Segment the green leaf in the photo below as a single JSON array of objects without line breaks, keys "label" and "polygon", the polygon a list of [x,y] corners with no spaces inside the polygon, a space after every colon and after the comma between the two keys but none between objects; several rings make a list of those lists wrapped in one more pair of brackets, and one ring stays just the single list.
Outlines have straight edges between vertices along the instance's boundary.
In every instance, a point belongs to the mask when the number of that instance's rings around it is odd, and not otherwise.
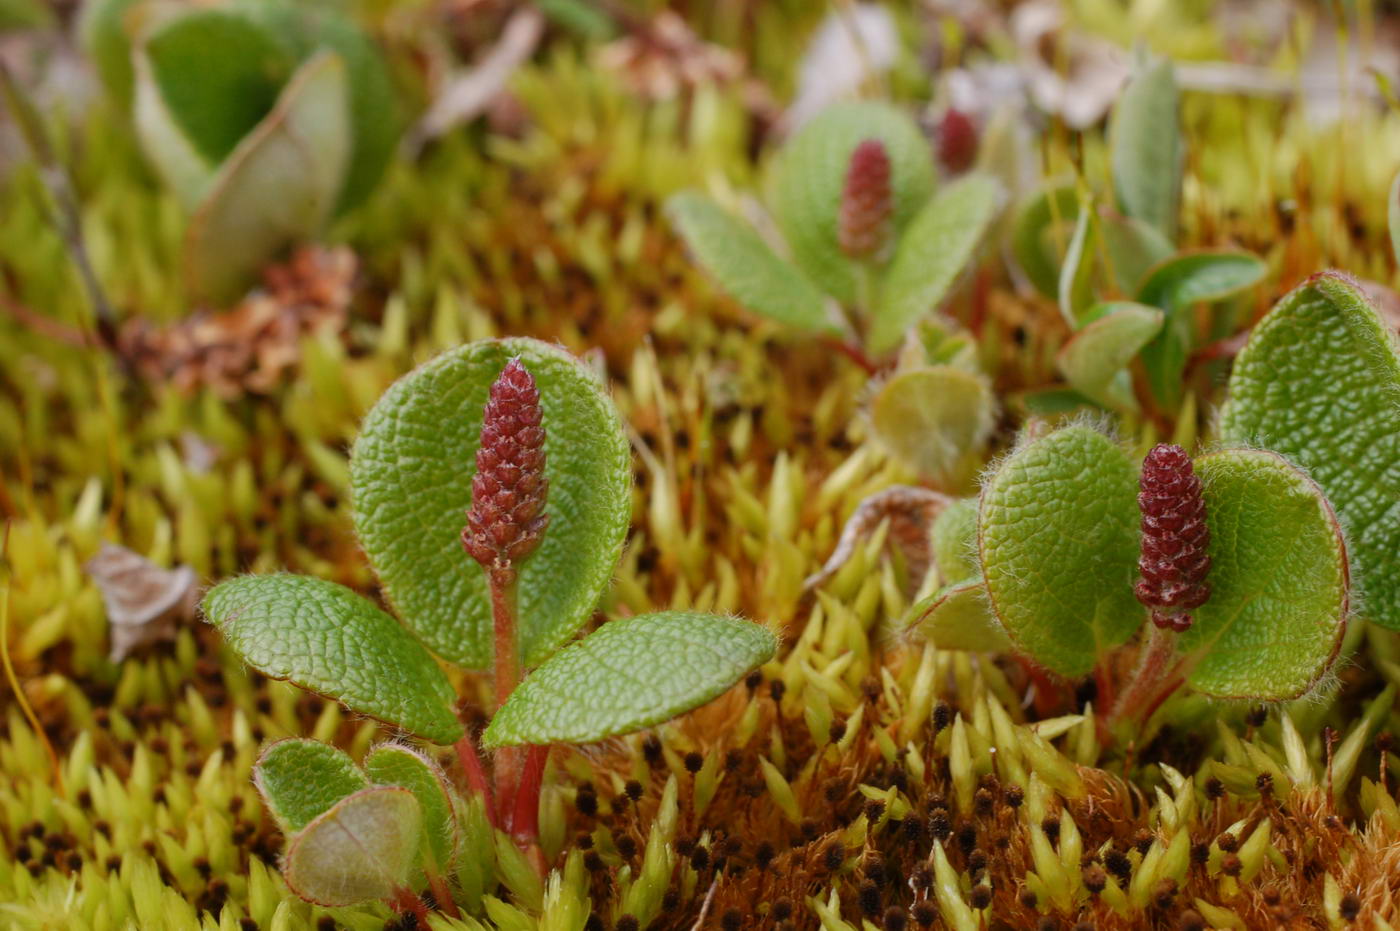
[{"label": "green leaf", "polygon": [[973,578],[944,586],[939,591],[915,604],[908,612],[905,626],[917,626],[922,636],[938,648],[982,652],[1004,652],[1013,649],[1011,641],[994,616],[981,577]]},{"label": "green leaf", "polygon": [[1171,62],[1163,60],[1140,70],[1127,84],[1113,109],[1109,123],[1110,167],[1119,204],[1125,213],[1153,225],[1169,240],[1174,240],[1179,210],[1183,155],[1183,147],[1178,115],[1179,95]]},{"label": "green leaf", "polygon": [[1084,325],[1058,353],[1057,366],[1072,386],[1081,393],[1108,408],[1121,411],[1136,411],[1137,404],[1126,368],[1137,354],[1161,330],[1164,316],[1160,310],[1131,302],[1111,302],[1094,306],[1083,315]]},{"label": "green leaf", "polygon": [[1150,272],[1138,294],[1138,302],[1160,308],[1166,315],[1161,332],[1142,352],[1150,387],[1160,402],[1173,408],[1179,403],[1183,388],[1183,375],[1187,358],[1195,345],[1195,322],[1189,308],[1198,302],[1217,302],[1237,294],[1258,283],[1265,275],[1268,267],[1254,255],[1238,252],[1201,252],[1177,256],[1162,263]]},{"label": "green leaf", "polygon": [[267,744],[254,766],[253,777],[258,791],[284,833],[292,835],[345,797],[367,787],[369,783],[364,774],[344,752],[326,743],[304,738],[287,738]]},{"label": "green leaf", "polygon": [[345,68],[339,56],[324,52],[304,64],[288,83],[271,114],[241,141],[219,170],[187,230],[184,252],[186,276],[193,294],[217,304],[236,299],[276,254],[297,240],[312,236],[328,217],[345,173],[350,148]]},{"label": "green leaf", "polygon": [[1103,214],[1098,220],[1098,229],[1118,292],[1127,295],[1135,295],[1149,271],[1175,253],[1175,247],[1161,232],[1146,222],[1130,217]]},{"label": "green leaf", "polygon": [[872,402],[871,421],[875,435],[892,454],[924,476],[942,477],[955,470],[968,454],[985,443],[994,425],[994,400],[990,384],[985,377],[957,367],[944,365],[917,369],[897,375],[884,384]]},{"label": "green leaf", "polygon": [[1393,255],[1400,264],[1400,173],[1398,173],[1392,184],[1388,194],[1388,224]]},{"label": "green leaf", "polygon": [[141,49],[161,98],[178,127],[200,155],[212,166],[221,163],[247,134],[272,111],[281,90],[293,71],[294,63],[271,34],[244,15],[210,8],[194,8],[164,22],[146,37]]},{"label": "green leaf", "polygon": [[778,257],[753,230],[732,216],[709,198],[695,191],[685,191],[668,198],[666,213],[699,263],[729,295],[749,310],[797,330],[812,332],[834,331],[838,329],[827,310],[827,299],[801,272]]},{"label": "green leaf", "polygon": [[833,104],[802,127],[784,147],[775,166],[772,206],[776,219],[800,269],[823,290],[848,306],[857,303],[857,264],[844,254],[838,243],[838,219],[841,196],[851,153],[863,141],[876,138],[884,144],[891,163],[891,185],[896,230],[902,230],[925,204],[934,191],[933,157],[929,144],[910,116],[892,105],[867,101]]},{"label": "green leaf", "polygon": [[935,519],[930,531],[935,564],[944,583],[955,583],[964,581],[980,574],[977,558],[976,546],[978,498],[964,498],[956,500],[944,508]]},{"label": "green leaf", "polygon": [[586,622],[611,580],[631,518],[631,452],[618,413],[595,374],[563,349],[530,338],[479,341],[451,350],[401,378],[380,399],[365,420],[350,461],[355,527],[398,615],[436,653],[467,668],[486,668],[492,660],[492,620],[487,583],[482,568],[463,552],[459,539],[468,509],[482,418],[489,388],[509,360],[518,356],[536,381],[541,396],[546,442],[549,524],[538,549],[520,567],[517,590],[521,648],[526,665],[537,665],[567,640]]},{"label": "green leaf", "polygon": [[1080,211],[1080,199],[1076,186],[1069,184],[1041,191],[1020,210],[1012,234],[1012,248],[1018,264],[1029,280],[1044,297],[1053,300],[1058,299],[1058,286],[1063,257],[1068,247]]},{"label": "green leaf", "polygon": [[1081,204],[1075,225],[1058,278],[1056,296],[1063,317],[1071,327],[1078,327],[1080,312],[1084,310],[1095,300],[1091,278],[1095,264],[1097,236],[1097,224],[1092,205],[1086,202]]},{"label": "green leaf", "polygon": [[344,586],[315,578],[288,574],[242,576],[218,584],[203,598],[202,611],[244,660],[263,673],[337,700],[351,709],[401,727],[436,743],[451,744],[464,732],[452,709],[457,695],[431,655],[392,618]]},{"label": "green leaf", "polygon": [[458,843],[458,827],[446,778],[441,768],[420,751],[402,744],[388,743],[373,748],[365,757],[364,771],[375,784],[400,786],[411,791],[418,802],[422,817],[425,847],[437,872],[443,872],[452,866]]},{"label": "green leaf", "polygon": [[1346,533],[1361,614],[1387,628],[1400,631],[1400,459],[1400,361],[1393,336],[1354,280],[1333,271],[1314,277],[1284,297],[1256,327],[1236,361],[1221,422],[1222,441],[1273,449],[1306,471],[1320,485],[1337,512]]},{"label": "green leaf", "polygon": [[1192,627],[1180,636],[1180,649],[1200,656],[1188,674],[1188,683],[1197,690],[1221,698],[1279,701],[1296,697],[1314,686],[1336,656],[1345,629],[1348,603],[1347,557],[1341,529],[1321,489],[1281,456],[1271,451],[1234,449],[1204,455],[1195,464],[1203,484],[1210,538],[1210,599],[1195,612]]},{"label": "green leaf", "polygon": [[131,107],[135,79],[132,64],[131,44],[124,26],[124,19],[130,9],[145,0],[85,0],[79,13],[78,34],[84,51],[92,60],[101,81],[107,92],[124,112]]},{"label": "green leaf", "polygon": [[1002,626],[1021,649],[1053,672],[1072,677],[1089,673],[1100,655],[1130,638],[1146,616],[1133,593],[1138,551],[1137,474],[1128,454],[1104,435],[1086,426],[1070,426],[1032,441],[1012,453],[983,489],[978,520],[978,551],[993,609]]},{"label": "green leaf", "polygon": [[487,747],[527,744],[588,743],[661,723],[718,697],[750,670],[773,657],[778,640],[766,628],[745,620],[690,612],[669,611],[608,622],[586,638],[562,650],[529,675],[497,712],[482,738]]},{"label": "green leaf", "polygon": [[880,284],[880,295],[867,340],[871,351],[878,354],[895,349],[911,326],[941,303],[959,274],[966,268],[999,207],[1002,192],[997,182],[987,176],[971,175],[940,192],[919,211],[899,238],[892,261]]},{"label": "green leaf", "polygon": [[376,786],[349,796],[306,826],[289,844],[282,874],[292,891],[306,900],[322,906],[335,907],[388,899],[409,880],[420,845],[422,814],[413,793],[397,786]]}]

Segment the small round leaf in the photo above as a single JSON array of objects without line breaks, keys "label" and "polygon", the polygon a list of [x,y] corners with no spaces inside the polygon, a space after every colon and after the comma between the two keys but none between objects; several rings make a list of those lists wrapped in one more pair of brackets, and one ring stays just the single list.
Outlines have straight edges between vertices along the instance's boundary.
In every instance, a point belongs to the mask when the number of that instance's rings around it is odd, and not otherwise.
[{"label": "small round leaf", "polygon": [[482,738],[486,746],[562,743],[588,743],[658,724],[699,706],[722,694],[747,672],[774,656],[778,640],[764,627],[742,619],[673,610],[608,622],[593,633],[559,652],[530,674],[497,712]]},{"label": "small round leaf", "polygon": [[994,616],[981,578],[974,578],[945,586],[929,597],[917,603],[909,610],[905,626],[917,626],[921,635],[938,648],[983,652],[1003,652],[1013,649],[1012,643]]},{"label": "small round leaf", "polygon": [[518,356],[536,381],[541,397],[546,454],[548,528],[537,550],[521,564],[517,589],[521,647],[526,665],[536,665],[570,638],[586,620],[611,580],[630,521],[631,452],[617,412],[595,374],[561,348],[527,338],[479,341],[451,350],[401,378],[381,398],[365,420],[350,462],[355,523],[362,543],[398,615],[436,654],[468,668],[486,668],[492,660],[492,619],[485,571],[462,550],[460,536],[468,508],[483,415],[489,388],[509,360]]},{"label": "small round leaf", "polygon": [[395,786],[376,786],[347,797],[307,825],[291,842],[282,871],[289,888],[304,899],[321,906],[334,907],[388,899],[408,882],[420,845],[422,814],[412,791]]},{"label": "small round leaf", "polygon": [[1119,410],[1135,410],[1137,405],[1131,389],[1131,382],[1125,370],[1141,349],[1157,335],[1163,325],[1163,313],[1158,309],[1128,302],[1097,305],[1085,314],[1086,322],[1057,355],[1057,365],[1071,385],[1082,394],[1109,408]]},{"label": "small round leaf", "polygon": [[323,742],[302,738],[288,738],[267,744],[254,766],[254,782],[260,794],[285,834],[293,834],[345,797],[370,785],[365,775],[343,751]]},{"label": "small round leaf", "polygon": [[400,786],[413,792],[422,813],[425,846],[439,872],[448,869],[455,858],[458,842],[458,826],[446,777],[440,766],[420,751],[404,744],[386,743],[371,749],[364,759],[364,771],[375,784]]},{"label": "small round leaf", "polygon": [[924,476],[942,477],[955,470],[965,457],[985,442],[993,426],[994,401],[990,385],[984,377],[953,366],[931,366],[896,375],[882,387],[872,403],[871,418],[876,436],[894,455]]}]

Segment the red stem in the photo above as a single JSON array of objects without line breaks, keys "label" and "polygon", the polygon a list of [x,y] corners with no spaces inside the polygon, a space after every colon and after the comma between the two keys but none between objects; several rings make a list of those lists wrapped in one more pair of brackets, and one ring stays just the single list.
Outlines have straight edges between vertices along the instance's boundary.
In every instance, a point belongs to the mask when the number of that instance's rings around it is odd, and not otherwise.
[{"label": "red stem", "polygon": [[521,673],[513,591],[515,574],[512,568],[498,565],[487,571],[492,607],[494,635],[494,680],[497,708],[504,704],[520,681]]},{"label": "red stem", "polygon": [[492,790],[475,746],[469,735],[465,735],[453,745],[465,773],[469,787],[482,799],[488,820],[493,827],[500,827],[500,821],[494,802]]},{"label": "red stem", "polygon": [[1144,724],[1162,703],[1183,681],[1176,652],[1177,634],[1154,624],[1142,651],[1138,666],[1111,712],[1107,723],[1111,726],[1129,718]]},{"label": "red stem", "polygon": [[526,755],[516,793],[509,829],[519,844],[536,844],[539,832],[538,811],[544,770],[550,750],[549,745],[530,745],[526,750]]},{"label": "red stem", "polygon": [[424,928],[429,927],[429,915],[426,903],[415,893],[404,887],[399,887],[394,892],[393,907],[401,912],[410,912],[414,914],[420,926]]},{"label": "red stem", "polygon": [[430,869],[425,863],[425,873],[438,907],[445,914],[454,919],[459,919],[461,915],[445,880],[434,864]]},{"label": "red stem", "polygon": [[822,340],[826,345],[844,355],[860,367],[869,375],[874,375],[878,373],[880,366],[872,360],[858,347],[833,337]]}]

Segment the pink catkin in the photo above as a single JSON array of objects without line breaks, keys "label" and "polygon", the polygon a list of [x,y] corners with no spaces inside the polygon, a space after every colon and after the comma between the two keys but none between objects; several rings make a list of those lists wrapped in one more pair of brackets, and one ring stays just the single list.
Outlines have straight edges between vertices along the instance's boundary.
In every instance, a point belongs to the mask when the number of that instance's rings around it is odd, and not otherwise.
[{"label": "pink catkin", "polygon": [[518,359],[511,360],[491,387],[484,413],[472,492],[472,502],[461,538],[465,551],[488,570],[513,578],[514,565],[531,553],[539,543],[549,520],[544,510],[548,486],[545,470],[544,430],[539,393],[533,378]]},{"label": "pink catkin", "polygon": [[856,146],[849,161],[840,203],[838,222],[838,243],[845,254],[853,258],[878,258],[888,242],[893,214],[890,159],[883,143],[876,139],[866,139]]},{"label": "pink catkin", "polygon": [[1159,627],[1179,632],[1187,630],[1192,622],[1191,612],[1206,602],[1211,593],[1206,581],[1211,561],[1207,551],[1210,538],[1200,480],[1195,473],[1190,459],[1180,446],[1159,443],[1146,457],[1141,472],[1139,502],[1142,535],[1139,565],[1141,577],[1135,588],[1137,599],[1151,610],[1153,622]]}]

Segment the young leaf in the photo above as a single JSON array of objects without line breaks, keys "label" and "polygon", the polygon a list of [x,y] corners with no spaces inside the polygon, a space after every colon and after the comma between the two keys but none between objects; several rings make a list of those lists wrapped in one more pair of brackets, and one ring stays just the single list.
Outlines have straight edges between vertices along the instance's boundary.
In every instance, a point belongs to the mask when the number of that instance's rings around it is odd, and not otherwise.
[{"label": "young leaf", "polygon": [[1111,409],[1131,411],[1136,409],[1137,403],[1125,368],[1145,345],[1161,330],[1164,314],[1155,308],[1129,302],[1109,302],[1092,307],[1081,318],[1083,327],[1061,350],[1057,357],[1057,366],[1072,386],[1082,394]]},{"label": "young leaf", "polygon": [[983,652],[1004,652],[1012,649],[1012,643],[994,616],[981,577],[974,578],[947,585],[932,595],[915,604],[908,612],[905,626],[917,626],[922,636],[939,648]]},{"label": "young leaf", "polygon": [[521,564],[517,589],[522,658],[527,665],[535,666],[573,635],[588,618],[611,579],[630,521],[631,451],[616,410],[594,373],[562,349],[536,340],[519,338],[476,342],[451,350],[401,378],[384,394],[366,418],[351,459],[354,520],[363,545],[400,617],[435,652],[456,664],[485,669],[492,660],[492,620],[486,579],[482,568],[464,552],[459,539],[469,505],[484,408],[489,388],[511,358],[519,357],[536,381],[544,413],[549,525],[537,550]]},{"label": "young leaf", "polygon": [[369,783],[364,774],[344,752],[326,743],[304,738],[286,738],[266,745],[254,766],[253,775],[256,787],[283,832],[292,835],[347,796],[367,787]]},{"label": "young leaf", "polygon": [[1097,237],[1097,222],[1091,204],[1082,203],[1059,275],[1057,286],[1057,301],[1063,317],[1071,327],[1078,327],[1080,313],[1090,305],[1094,298],[1091,278],[1095,264]]},{"label": "young leaf", "polygon": [[772,206],[776,219],[799,267],[808,278],[845,305],[857,301],[857,264],[843,253],[837,239],[841,197],[851,154],[860,143],[870,138],[882,142],[891,162],[891,181],[895,230],[901,230],[926,203],[934,188],[932,149],[912,119],[893,105],[871,102],[852,102],[833,105],[804,125],[786,145],[775,166]]},{"label": "young leaf", "polygon": [[1141,351],[1150,387],[1159,401],[1171,407],[1178,405],[1183,389],[1182,378],[1187,358],[1194,344],[1194,320],[1189,311],[1193,304],[1223,300],[1259,283],[1268,267],[1256,256],[1235,252],[1202,252],[1177,256],[1164,262],[1151,271],[1139,291],[1137,302],[1160,308],[1165,314],[1162,331]]},{"label": "young leaf", "polygon": [[913,323],[939,305],[960,272],[964,270],[996,213],[1001,199],[1000,187],[992,178],[973,174],[942,191],[917,213],[899,238],[895,254],[880,286],[880,298],[873,318],[868,341],[871,352],[879,354],[896,348]]},{"label": "young leaf", "polygon": [[349,151],[349,118],[345,68],[339,56],[327,51],[307,61],[288,82],[270,115],[243,139],[223,163],[187,230],[184,251],[185,272],[192,293],[215,304],[235,299],[277,253],[296,240],[312,235],[329,215],[345,173]]},{"label": "young leaf", "polygon": [[1179,95],[1171,63],[1164,59],[1141,70],[1127,84],[1113,109],[1109,129],[1111,172],[1119,203],[1126,214],[1151,224],[1170,240],[1174,240],[1179,209],[1183,151],[1178,115]]},{"label": "young leaf", "polygon": [[824,295],[795,268],[779,258],[753,230],[732,216],[709,198],[695,191],[684,191],[669,198],[666,204],[667,216],[685,241],[695,258],[728,294],[750,311],[765,316],[794,329],[809,332],[835,331],[837,327],[828,314]]},{"label": "young leaf", "polygon": [[1052,300],[1058,298],[1058,285],[1062,261],[1078,219],[1080,200],[1077,188],[1071,184],[1048,189],[1038,194],[1022,208],[1016,220],[1012,236],[1012,249],[1018,263],[1028,279],[1043,296]]},{"label": "young leaf", "polygon": [[1133,595],[1138,553],[1137,476],[1127,453],[1104,435],[1086,426],[1070,426],[1028,443],[1010,456],[983,489],[978,517],[978,547],[985,580],[994,613],[1018,647],[1049,669],[1067,677],[1088,674],[1103,652],[1128,640],[1146,616]]},{"label": "young leaf", "polygon": [[482,738],[487,747],[527,744],[588,743],[658,724],[701,705],[723,693],[748,671],[773,657],[778,640],[764,627],[741,619],[673,610],[608,622],[592,634],[560,651],[528,676],[495,715]]},{"label": "young leaf", "polygon": [[1150,270],[1174,254],[1176,248],[1158,229],[1143,221],[1132,217],[1113,215],[1101,215],[1098,220],[1098,229],[1118,291],[1125,295],[1135,295]]},{"label": "young leaf", "polygon": [[942,477],[955,470],[967,454],[985,443],[993,425],[994,401],[990,385],[985,377],[953,366],[934,366],[897,374],[882,387],[872,403],[871,419],[875,435],[894,455],[925,476]]},{"label": "young leaf", "polygon": [[218,584],[205,597],[201,609],[245,661],[269,677],[287,680],[305,689],[334,698],[351,709],[401,727],[436,743],[451,744],[464,732],[452,709],[457,695],[431,655],[392,618],[349,589],[327,581],[295,574],[246,575]]},{"label": "young leaf", "polygon": [[1394,338],[1353,279],[1336,272],[1319,274],[1285,296],[1257,326],[1236,361],[1221,422],[1222,441],[1273,449],[1306,471],[1320,485],[1348,533],[1348,547],[1362,615],[1389,629],[1400,630],[1400,571],[1396,571],[1400,542],[1400,389],[1400,362]]},{"label": "young leaf", "polygon": [[1338,651],[1346,624],[1349,589],[1346,550],[1338,521],[1320,488],[1281,456],[1271,451],[1234,449],[1205,455],[1194,463],[1203,483],[1210,538],[1210,600],[1193,611],[1194,624],[1180,636],[1181,650],[1199,655],[1187,682],[1198,691],[1222,698],[1278,701],[1293,698],[1308,690],[1323,674]]},{"label": "young leaf", "polygon": [[218,165],[258,123],[270,113],[295,64],[270,33],[244,15],[210,8],[194,8],[164,22],[145,38],[141,52],[150,64],[150,75],[173,120],[198,153],[211,165]]},{"label": "young leaf", "polygon": [[935,519],[931,529],[932,546],[935,564],[944,583],[962,582],[980,574],[976,550],[976,532],[978,505],[978,498],[961,498],[944,507]]},{"label": "young leaf", "polygon": [[409,790],[417,799],[422,816],[424,839],[433,864],[439,872],[447,870],[455,858],[458,841],[458,825],[445,775],[439,766],[419,751],[403,744],[387,743],[374,748],[365,756],[364,771],[376,785],[395,785]]},{"label": "young leaf", "polygon": [[389,898],[408,881],[420,844],[422,813],[412,792],[396,786],[375,786],[349,796],[308,824],[289,844],[282,875],[293,892],[314,904],[331,907],[351,905]]}]

